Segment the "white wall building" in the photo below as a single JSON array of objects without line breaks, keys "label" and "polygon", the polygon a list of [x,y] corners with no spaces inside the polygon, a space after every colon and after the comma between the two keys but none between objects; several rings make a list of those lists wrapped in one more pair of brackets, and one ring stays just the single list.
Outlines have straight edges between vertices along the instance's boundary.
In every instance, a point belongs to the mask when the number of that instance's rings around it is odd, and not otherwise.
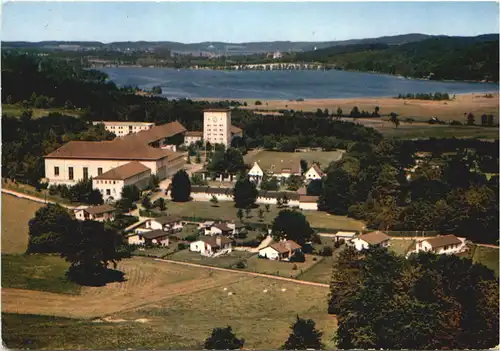
[{"label": "white wall building", "polygon": [[224,144],[226,148],[230,146],[232,137],[231,132],[231,109],[208,109],[204,111],[204,119],[203,138],[206,142],[210,142],[212,144]]},{"label": "white wall building", "polygon": [[182,220],[182,218],[175,216],[162,216],[164,217],[159,217],[151,219],[146,221],[146,228],[154,230],[162,230],[166,232],[177,232],[182,230],[186,222]]},{"label": "white wall building", "polygon": [[260,250],[258,254],[261,257],[266,258],[272,260],[283,260],[287,261],[297,253],[301,251],[301,246],[294,241],[290,240],[283,240],[272,244]]},{"label": "white wall building", "polygon": [[247,175],[248,175],[250,179],[258,184],[261,182],[264,176],[264,172],[263,170],[257,162],[254,162],[253,166],[252,167],[249,171]]},{"label": "white wall building", "polygon": [[321,180],[324,175],[324,174],[321,170],[317,164],[314,164],[305,172],[304,177],[306,181],[317,180]]},{"label": "white wall building", "polygon": [[318,210],[318,203],[319,197],[317,196],[313,196],[301,195],[299,199],[299,208],[305,210]]},{"label": "white wall building", "polygon": [[170,242],[167,232],[160,230],[152,230],[148,231],[143,231],[132,234],[127,237],[128,243],[131,245],[156,245],[164,247],[169,246]]},{"label": "white wall building", "polygon": [[92,207],[86,206],[80,206],[74,209],[75,218],[81,221],[90,220],[102,222],[109,220],[109,221],[113,221],[115,217],[115,213],[116,209],[110,205],[104,204],[105,205],[93,206]]},{"label": "white wall building", "polygon": [[407,254],[422,252],[431,252],[437,254],[454,254],[463,252],[467,250],[466,239],[457,237],[451,234],[449,235],[439,235],[435,237],[417,241],[415,249]]},{"label": "white wall building", "polygon": [[371,247],[389,247],[390,243],[390,237],[384,233],[380,231],[373,232],[361,235],[352,240],[352,243],[357,250],[360,251],[367,249]]},{"label": "white wall building", "polygon": [[118,137],[121,137],[126,135],[135,133],[153,128],[156,124],[147,122],[111,121],[94,121],[93,125],[103,124],[106,130],[113,133]]},{"label": "white wall building", "polygon": [[213,257],[225,254],[228,254],[232,252],[232,240],[226,237],[220,236],[214,236],[212,237],[204,237],[197,241],[190,243],[190,251],[197,252],[204,256],[208,256]]},{"label": "white wall building", "polygon": [[203,139],[203,131],[188,131],[185,133],[184,140],[184,144],[187,145],[194,144],[199,141],[202,141]]},{"label": "white wall building", "polygon": [[149,181],[151,174],[151,169],[139,162],[133,161],[112,169],[93,178],[92,183],[93,188],[99,190],[103,197],[104,201],[115,201],[121,199],[121,195],[122,189],[126,186],[130,186],[134,185],[141,190],[145,189],[149,185]]}]

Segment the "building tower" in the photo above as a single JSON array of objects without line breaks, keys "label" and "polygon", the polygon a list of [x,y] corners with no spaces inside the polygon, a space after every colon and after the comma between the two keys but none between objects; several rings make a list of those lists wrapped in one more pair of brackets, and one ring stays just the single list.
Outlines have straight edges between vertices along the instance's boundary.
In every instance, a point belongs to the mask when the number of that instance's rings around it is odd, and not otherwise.
[{"label": "building tower", "polygon": [[204,110],[204,119],[203,138],[205,142],[210,142],[212,145],[217,144],[224,144],[226,148],[230,147],[231,143],[231,110],[226,108],[227,109],[210,109]]}]

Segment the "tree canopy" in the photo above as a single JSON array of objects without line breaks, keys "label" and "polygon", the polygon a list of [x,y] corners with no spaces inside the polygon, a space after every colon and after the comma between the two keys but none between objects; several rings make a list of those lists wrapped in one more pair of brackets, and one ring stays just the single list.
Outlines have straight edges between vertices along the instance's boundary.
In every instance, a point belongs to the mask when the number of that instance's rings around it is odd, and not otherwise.
[{"label": "tree canopy", "polygon": [[73,223],[72,217],[66,209],[57,204],[49,204],[37,210],[34,217],[29,222],[29,239],[27,253],[60,253],[62,236],[69,230],[71,230]]},{"label": "tree canopy", "polygon": [[244,344],[244,338],[238,339],[233,332],[231,327],[229,326],[225,328],[214,328],[210,336],[206,340],[204,344],[204,349],[211,350],[233,350],[242,348]]},{"label": "tree canopy", "polygon": [[479,264],[473,264],[471,260],[451,255],[435,255],[431,253],[413,254],[407,259],[380,248],[372,249],[360,253],[349,247],[341,253],[334,265],[329,306],[329,312],[336,314],[339,325],[336,338],[338,347],[344,349],[423,349],[430,350],[446,348],[451,349],[486,349],[498,345],[499,331],[498,307],[499,309],[498,280],[491,270]]},{"label": "tree canopy", "polygon": [[273,221],[272,226],[272,233],[274,240],[286,239],[294,241],[301,245],[303,245],[312,238],[313,233],[314,233],[303,213],[293,210],[286,209],[281,211]]},{"label": "tree canopy", "polygon": [[297,315],[296,322],[289,327],[292,331],[288,338],[282,347],[282,349],[287,350],[306,350],[310,349],[319,350],[323,348],[324,346],[321,341],[321,338],[323,333],[317,330],[315,326],[315,322],[311,319],[302,319]]},{"label": "tree canopy", "polygon": [[255,183],[251,182],[248,177],[240,179],[235,183],[233,198],[234,196],[235,207],[240,208],[249,208],[254,205],[257,198],[258,192]]},{"label": "tree canopy", "polygon": [[172,180],[171,189],[171,196],[174,202],[186,202],[190,200],[191,188],[191,183],[188,175],[186,171],[182,169],[175,173]]}]

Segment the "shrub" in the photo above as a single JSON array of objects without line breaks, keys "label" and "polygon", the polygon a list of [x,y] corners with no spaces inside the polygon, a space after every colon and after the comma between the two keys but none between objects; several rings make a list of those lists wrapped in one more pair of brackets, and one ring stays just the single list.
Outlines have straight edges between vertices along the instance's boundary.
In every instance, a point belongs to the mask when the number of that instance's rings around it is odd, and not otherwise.
[{"label": "shrub", "polygon": [[305,262],[305,256],[302,252],[298,252],[290,258],[290,261],[293,262]]},{"label": "shrub", "polygon": [[183,250],[187,248],[188,246],[184,243],[178,243],[177,247],[178,249],[179,250]]},{"label": "shrub", "polygon": [[317,258],[315,257],[312,258],[313,261],[317,261]]},{"label": "shrub", "polygon": [[297,270],[298,268],[296,264],[294,264],[292,268],[292,270]]},{"label": "shrub", "polygon": [[192,234],[187,236],[186,235],[185,240],[189,242],[193,242],[197,240],[198,236],[196,234]]},{"label": "shrub", "polygon": [[262,105],[262,102],[260,100],[256,100],[258,101],[255,101],[255,105]]},{"label": "shrub", "polygon": [[241,260],[236,264],[236,268],[241,269],[243,269],[247,267],[245,260]]},{"label": "shrub", "polygon": [[[324,246],[320,252],[320,255],[323,256],[332,256],[333,252],[333,248],[329,246]],[[338,242],[335,243],[335,244],[336,245]]]}]

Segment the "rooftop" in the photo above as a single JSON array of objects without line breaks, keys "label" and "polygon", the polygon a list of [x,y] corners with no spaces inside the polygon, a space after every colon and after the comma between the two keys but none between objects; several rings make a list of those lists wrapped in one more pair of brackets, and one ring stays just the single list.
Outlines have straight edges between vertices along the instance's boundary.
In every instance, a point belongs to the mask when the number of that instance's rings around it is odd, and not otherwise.
[{"label": "rooftop", "polygon": [[185,136],[198,137],[202,137],[203,135],[203,131],[186,131],[185,134]]},{"label": "rooftop", "polygon": [[201,241],[209,245],[213,248],[218,248],[219,246],[217,243],[217,238],[220,238],[221,244],[222,245],[230,243],[232,243],[233,240],[223,236],[213,236],[211,237],[201,237],[200,240]]},{"label": "rooftop", "polygon": [[101,124],[108,125],[127,126],[131,126],[129,125],[136,126],[153,126],[156,124],[153,122],[145,122],[125,121],[94,121],[93,123],[94,125]]},{"label": "rooftop", "polygon": [[313,196],[301,195],[299,199],[300,202],[307,203],[314,203],[318,202],[319,198],[318,196]]},{"label": "rooftop", "polygon": [[232,110],[229,108],[207,108],[209,109],[204,109],[203,112],[228,112]]},{"label": "rooftop", "polygon": [[231,133],[235,134],[240,133],[243,131],[242,129],[236,126],[232,125],[231,125],[230,129]]},{"label": "rooftop", "polygon": [[316,163],[314,164],[313,164],[311,168],[313,168],[320,177],[321,177],[325,174],[324,173]]},{"label": "rooftop", "polygon": [[159,223],[163,225],[177,222],[182,221],[182,218],[177,216],[165,216],[161,217],[158,217],[151,220]]},{"label": "rooftop", "polygon": [[93,215],[98,214],[112,212],[116,210],[113,206],[107,204],[103,204],[98,206],[88,207],[84,209],[83,210],[88,213]]},{"label": "rooftop", "polygon": [[178,134],[186,132],[186,128],[181,124],[177,121],[155,126],[147,130],[141,131],[137,133],[131,134],[124,137],[124,140],[131,142],[140,142],[146,144],[152,143],[159,140],[171,137]]},{"label": "rooftop", "polygon": [[433,248],[444,247],[442,246],[461,244],[462,242],[459,238],[452,234],[448,234],[450,235],[444,235],[442,236],[440,235],[434,238],[424,240],[427,241]]},{"label": "rooftop", "polygon": [[291,250],[296,250],[302,248],[299,244],[294,241],[290,240],[285,240],[287,241],[282,241],[274,243],[268,246],[274,249],[280,253],[285,253],[290,251]]},{"label": "rooftop", "polygon": [[124,180],[145,172],[151,172],[150,168],[146,167],[141,163],[137,161],[133,161],[112,169],[100,175],[95,177],[94,179],[99,180]]},{"label": "rooftop", "polygon": [[384,233],[380,231],[375,231],[359,236],[359,239],[364,241],[371,245],[377,245],[388,240],[390,240],[390,237]]},{"label": "rooftop", "polygon": [[153,239],[161,237],[168,236],[169,233],[166,232],[162,230],[154,230],[150,231],[142,232],[139,234],[146,239]]}]

